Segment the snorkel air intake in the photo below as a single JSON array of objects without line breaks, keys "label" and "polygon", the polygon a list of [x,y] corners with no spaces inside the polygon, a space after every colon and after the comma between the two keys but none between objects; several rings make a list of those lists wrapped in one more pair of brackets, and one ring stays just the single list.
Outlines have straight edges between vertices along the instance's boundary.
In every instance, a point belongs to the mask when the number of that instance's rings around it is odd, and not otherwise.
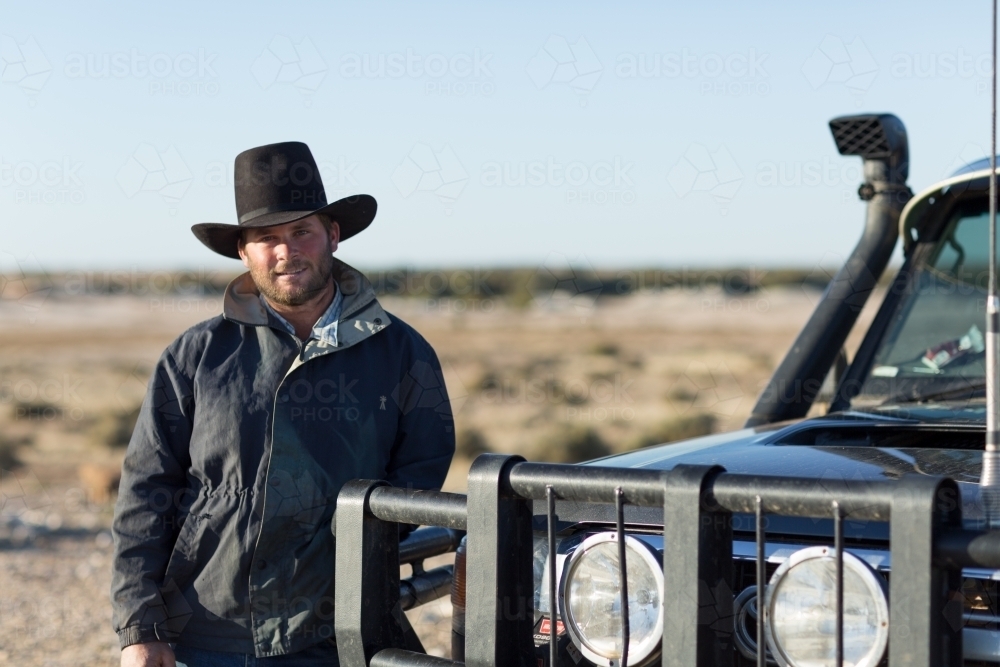
[{"label": "snorkel air intake", "polygon": [[859,197],[868,203],[866,224],[862,237],[844,265],[829,284],[810,319],[763,390],[746,425],[753,426],[804,417],[815,400],[824,380],[891,256],[898,236],[898,224],[900,213],[912,194],[906,184],[909,160],[907,134],[902,121],[892,114],[866,114],[834,118],[829,125],[839,152],[843,155],[856,155],[863,159],[864,181],[858,191]]}]

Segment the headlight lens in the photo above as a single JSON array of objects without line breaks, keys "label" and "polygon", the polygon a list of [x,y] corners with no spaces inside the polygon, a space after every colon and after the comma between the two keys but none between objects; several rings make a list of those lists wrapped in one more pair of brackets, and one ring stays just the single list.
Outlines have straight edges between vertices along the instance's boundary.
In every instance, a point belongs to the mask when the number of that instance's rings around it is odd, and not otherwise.
[{"label": "headlight lens", "polygon": [[[573,641],[588,660],[599,665],[607,665],[621,657],[622,635],[618,546],[615,533],[600,533],[585,540],[573,553],[564,569],[561,594],[566,623]],[[654,657],[661,638],[663,608],[661,596],[663,581],[660,557],[652,547],[636,537],[626,535],[626,559],[630,637],[628,665],[639,667],[649,658]]]},{"label": "headlight lens", "polygon": [[[826,547],[810,547],[796,552],[780,566],[771,579],[765,598],[768,644],[780,664],[795,667],[835,665],[836,637],[836,563],[833,550]],[[844,596],[843,601],[844,663],[862,667],[875,666],[881,659],[885,650],[888,634],[888,607],[884,580],[867,563],[845,551],[843,578]]]}]

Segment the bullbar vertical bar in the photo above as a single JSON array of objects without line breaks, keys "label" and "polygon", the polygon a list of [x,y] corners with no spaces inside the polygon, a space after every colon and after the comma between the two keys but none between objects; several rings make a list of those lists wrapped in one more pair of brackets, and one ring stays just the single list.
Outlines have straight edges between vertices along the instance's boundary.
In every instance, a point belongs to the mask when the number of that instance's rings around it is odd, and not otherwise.
[{"label": "bullbar vertical bar", "polygon": [[732,540],[731,514],[718,507],[709,507],[703,499],[707,485],[725,469],[720,466],[701,466],[679,465],[664,475],[664,588],[662,602],[669,610],[664,616],[662,663],[664,667],[704,667],[720,665],[732,665],[735,651],[733,647]]},{"label": "bullbar vertical bar", "polygon": [[398,533],[398,524],[380,521],[367,512],[368,499],[373,489],[387,485],[385,481],[355,480],[345,484],[337,498],[336,521],[336,544],[335,631],[340,662],[345,667],[365,667],[373,656],[382,649],[405,646],[403,631],[394,614],[400,591]]},{"label": "bullbar vertical bar", "polygon": [[766,570],[765,529],[763,505],[761,496],[757,495],[755,499],[755,520],[756,554],[755,564],[756,568],[757,610],[756,628],[757,638],[757,667],[766,667],[765,653],[766,649],[765,620],[765,609],[764,605],[766,581]]},{"label": "bullbar vertical bar", "polygon": [[629,646],[630,633],[627,576],[626,539],[624,525],[624,493],[620,486],[615,488],[616,522],[616,537],[618,549],[620,593],[620,600],[622,631],[622,649],[619,667],[627,667],[627,657]]},{"label": "bullbar vertical bar", "polygon": [[518,456],[483,454],[472,465],[468,479],[468,515],[466,664],[470,667],[517,667],[534,664],[533,627],[532,530],[530,502],[515,496],[509,486],[508,477],[510,466],[525,459]]},{"label": "bullbar vertical bar", "polygon": [[844,629],[843,624],[844,602],[844,572],[843,559],[844,555],[843,532],[843,515],[838,501],[833,501],[832,505],[834,516],[834,526],[836,569],[835,583],[836,589],[836,625],[835,664],[839,667],[843,667],[844,653]]},{"label": "bullbar vertical bar", "polygon": [[556,575],[557,571],[556,564],[556,531],[555,498],[554,490],[551,485],[547,485],[546,490],[547,512],[548,575],[549,576],[548,589],[550,616],[550,630],[549,634],[550,648],[550,667],[557,667],[558,661],[557,626],[559,616],[557,612],[556,592],[557,588]]},{"label": "bullbar vertical bar", "polygon": [[949,479],[910,473],[900,479],[893,494],[891,514],[890,543],[892,566],[890,581],[889,667],[911,667],[932,665],[948,667],[962,665],[962,618],[961,571],[938,568],[933,561],[933,546],[942,528],[961,526],[961,501],[956,483]]}]

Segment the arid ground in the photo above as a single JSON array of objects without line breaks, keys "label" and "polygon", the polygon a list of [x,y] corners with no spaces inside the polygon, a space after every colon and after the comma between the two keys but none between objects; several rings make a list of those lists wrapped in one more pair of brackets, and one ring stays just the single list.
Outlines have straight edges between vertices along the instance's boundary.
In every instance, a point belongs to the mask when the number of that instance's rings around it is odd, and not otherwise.
[{"label": "arid ground", "polygon": [[[763,383],[789,346],[820,296],[816,289],[796,286],[763,288],[736,297],[713,288],[638,291],[624,297],[594,299],[557,293],[516,305],[502,300],[461,300],[384,297],[386,309],[416,327],[439,352],[451,396],[460,448],[445,488],[463,491],[470,458],[482,451],[522,453],[530,459],[574,460],[740,426],[747,416]],[[219,297],[165,297],[35,294],[11,293],[0,298],[0,580],[0,663],[23,666],[118,665],[117,640],[111,628],[109,592],[114,475],[148,376],[163,347],[189,326],[221,311]],[[431,653],[448,654],[450,606],[446,599],[409,613]]]}]

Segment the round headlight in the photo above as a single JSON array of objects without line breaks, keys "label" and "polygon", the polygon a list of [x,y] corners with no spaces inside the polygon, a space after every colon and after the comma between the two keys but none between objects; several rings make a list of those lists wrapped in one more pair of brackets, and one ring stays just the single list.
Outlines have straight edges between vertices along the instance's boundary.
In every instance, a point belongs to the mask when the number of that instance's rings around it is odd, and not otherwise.
[{"label": "round headlight", "polygon": [[[617,535],[611,532],[594,535],[583,541],[570,557],[565,567],[561,585],[562,611],[572,641],[586,658],[597,665],[615,666],[622,656],[622,618]],[[640,667],[658,654],[662,631],[663,609],[662,593],[663,583],[661,559],[656,550],[636,537],[626,535],[626,574],[628,587],[629,643],[627,662],[630,667]]]},{"label": "round headlight", "polygon": [[[765,594],[765,615],[768,645],[780,665],[795,667],[819,667],[836,664],[836,568],[835,551],[826,547],[810,547],[794,553],[774,572]],[[844,662],[859,667],[872,667],[880,661],[885,651],[888,635],[888,608],[885,580],[860,558],[845,551],[843,562],[843,614]]]}]

